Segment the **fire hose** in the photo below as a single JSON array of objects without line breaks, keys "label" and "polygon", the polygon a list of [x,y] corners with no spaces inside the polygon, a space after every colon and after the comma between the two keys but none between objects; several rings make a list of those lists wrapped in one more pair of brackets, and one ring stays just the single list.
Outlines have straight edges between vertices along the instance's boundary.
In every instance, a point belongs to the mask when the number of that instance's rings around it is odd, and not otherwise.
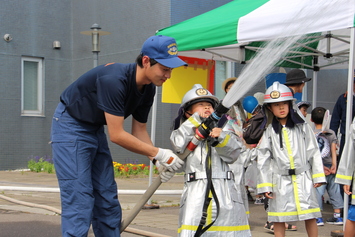
[{"label": "fire hose", "polygon": [[[213,113],[204,121],[200,125],[196,130],[195,136],[193,138],[189,143],[186,148],[184,152],[176,155],[183,160],[197,147],[200,142],[208,137],[212,128],[216,127],[217,123],[220,119],[229,109],[220,103],[217,107],[214,113]],[[148,188],[141,198],[134,207],[127,217],[121,222],[121,226],[120,231],[122,233],[138,214],[142,208],[144,206],[161,184],[161,178],[157,177],[154,181]],[[212,147],[218,144],[218,140],[212,141]]]}]

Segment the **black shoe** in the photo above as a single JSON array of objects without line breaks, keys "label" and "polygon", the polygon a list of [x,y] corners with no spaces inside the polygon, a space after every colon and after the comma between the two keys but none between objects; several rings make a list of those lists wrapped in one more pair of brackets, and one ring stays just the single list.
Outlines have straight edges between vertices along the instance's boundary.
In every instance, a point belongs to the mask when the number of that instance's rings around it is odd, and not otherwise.
[{"label": "black shoe", "polygon": [[343,218],[339,217],[337,218],[333,217],[328,219],[327,219],[326,223],[328,224],[339,225],[343,225]]}]

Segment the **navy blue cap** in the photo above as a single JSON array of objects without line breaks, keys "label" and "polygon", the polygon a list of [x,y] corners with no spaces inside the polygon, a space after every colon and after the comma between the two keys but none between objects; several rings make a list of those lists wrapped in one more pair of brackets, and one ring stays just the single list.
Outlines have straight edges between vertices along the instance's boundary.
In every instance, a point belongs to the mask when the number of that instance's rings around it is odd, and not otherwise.
[{"label": "navy blue cap", "polygon": [[178,50],[177,45],[175,39],[167,36],[159,35],[149,37],[144,43],[141,52],[143,56],[147,56],[155,60],[159,63],[169,68],[174,68],[182,66],[187,66],[187,63],[186,63],[178,57]]}]

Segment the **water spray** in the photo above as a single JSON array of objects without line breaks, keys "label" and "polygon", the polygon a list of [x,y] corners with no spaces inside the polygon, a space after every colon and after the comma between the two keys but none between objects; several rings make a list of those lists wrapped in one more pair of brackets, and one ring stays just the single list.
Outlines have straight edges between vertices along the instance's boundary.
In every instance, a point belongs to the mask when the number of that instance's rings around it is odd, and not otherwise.
[{"label": "water spray", "polygon": [[[214,112],[203,122],[200,125],[196,132],[197,135],[192,139],[184,152],[178,155],[181,159],[185,159],[196,147],[201,141],[209,137],[210,132],[225,113],[254,86],[267,75],[276,64],[287,54],[287,50],[291,48],[295,43],[303,37],[300,30],[297,32],[294,27],[289,29],[285,28],[282,35],[297,35],[292,37],[284,38],[280,34],[280,38],[272,40],[265,45],[266,47],[257,54],[249,64],[245,67],[240,75],[226,95],[222,102],[218,104]],[[329,11],[331,7],[335,7],[337,3],[334,0],[334,6],[329,6],[329,4],[321,4],[322,1],[330,1],[328,0],[324,0],[312,2],[304,0],[303,2],[297,2],[297,8],[291,10],[293,17],[289,17],[298,23],[300,29],[305,25],[315,24],[315,22],[305,21],[303,16],[310,13],[307,10],[309,4],[316,4],[320,11]],[[160,177],[157,177],[153,183],[146,191],[141,200],[137,203],[129,217],[122,221],[121,226],[121,232],[128,226],[140,210],[159,187],[161,183]],[[312,12],[316,20],[317,18],[317,12]],[[328,8],[324,10],[324,6],[328,6]]]}]

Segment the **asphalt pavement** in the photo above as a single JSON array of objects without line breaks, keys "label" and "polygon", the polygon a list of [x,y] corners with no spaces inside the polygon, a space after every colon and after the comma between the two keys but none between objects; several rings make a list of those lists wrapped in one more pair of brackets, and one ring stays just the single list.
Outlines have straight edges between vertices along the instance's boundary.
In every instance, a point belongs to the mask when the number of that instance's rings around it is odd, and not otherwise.
[{"label": "asphalt pavement", "polygon": [[[30,237],[34,236],[49,237],[57,237],[61,236],[60,225],[60,215],[56,213],[57,209],[60,213],[60,199],[59,192],[53,191],[48,192],[38,191],[32,191],[38,188],[46,188],[56,190],[59,188],[55,174],[41,173],[37,173],[26,171],[0,171],[0,237]],[[158,190],[162,194],[154,194],[149,201],[123,233],[121,237],[148,236],[165,237],[177,235],[180,195],[175,192],[183,189],[183,176],[177,174],[167,183],[162,184]],[[147,189],[149,185],[149,178],[115,178],[119,189],[119,198],[123,211],[123,219],[130,215],[133,208],[143,195],[140,193]],[[259,237],[272,237],[273,233],[263,228],[267,218],[263,205],[257,205],[253,202],[249,202],[250,212],[249,222],[251,230],[252,236]],[[338,236],[342,236],[341,232],[343,227],[327,224],[319,227],[319,237]],[[285,236],[307,236],[303,222],[295,222],[291,224],[297,225],[297,231],[287,231]],[[331,217],[333,213],[331,205],[325,204],[323,214],[324,219]],[[12,187],[23,190],[9,190],[4,188]],[[91,237],[95,235],[90,229],[88,236]]]}]

